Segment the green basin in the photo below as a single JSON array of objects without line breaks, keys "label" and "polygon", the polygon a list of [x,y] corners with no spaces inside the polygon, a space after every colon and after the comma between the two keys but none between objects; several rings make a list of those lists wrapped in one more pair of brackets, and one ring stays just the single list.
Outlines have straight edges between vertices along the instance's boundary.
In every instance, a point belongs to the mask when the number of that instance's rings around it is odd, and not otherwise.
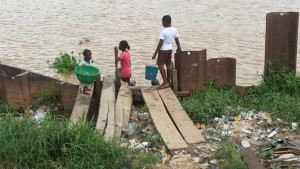
[{"label": "green basin", "polygon": [[91,66],[78,66],[76,67],[75,68],[75,73],[78,80],[82,83],[86,84],[90,84],[94,82],[99,75],[100,73],[99,69],[95,67]]}]

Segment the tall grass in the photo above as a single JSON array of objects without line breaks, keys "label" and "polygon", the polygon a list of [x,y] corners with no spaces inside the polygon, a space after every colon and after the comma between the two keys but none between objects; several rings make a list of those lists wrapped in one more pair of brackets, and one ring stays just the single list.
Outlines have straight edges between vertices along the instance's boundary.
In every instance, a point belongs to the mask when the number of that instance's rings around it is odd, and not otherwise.
[{"label": "tall grass", "polygon": [[156,162],[156,157],[151,154],[143,154],[135,150],[124,147],[119,147],[114,141],[107,141],[102,137],[100,133],[96,132],[90,124],[79,123],[71,128],[69,126],[67,121],[56,120],[49,117],[40,125],[33,122],[29,118],[17,119],[9,115],[4,117],[0,121],[0,141],[3,145],[0,150],[0,168],[73,168],[104,168],[102,169],[110,168],[115,169],[123,167],[136,168],[150,165]]},{"label": "tall grass", "polygon": [[263,76],[262,74],[262,82],[257,86],[251,88],[242,96],[243,102],[243,107],[259,109],[263,111],[270,113],[271,117],[276,118],[281,118],[289,122],[294,121],[300,121],[300,77],[295,75],[294,73],[289,70],[284,68],[279,70],[277,69],[273,69],[271,63],[269,63],[269,68]]},{"label": "tall grass", "polygon": [[234,115],[240,113],[241,110],[249,110],[258,109],[269,113],[272,118],[280,118],[288,122],[300,122],[300,77],[296,75],[287,69],[276,70],[269,66],[269,68],[263,76],[262,74],[262,82],[257,86],[253,86],[250,88],[242,95],[237,93],[233,89],[226,87],[217,88],[212,83],[209,86],[198,91],[194,91],[190,96],[181,100],[182,105],[194,122],[200,121],[201,122],[206,122],[212,118],[227,114]]},{"label": "tall grass", "polygon": [[187,97],[182,99],[181,102],[182,105],[187,112],[188,114],[194,122],[206,122],[210,120],[211,118],[218,117],[225,114],[235,115],[236,114],[239,103],[239,96],[234,89],[233,89],[229,87],[218,88],[213,84],[212,83],[206,88],[202,88],[201,90],[192,92],[190,96]]}]

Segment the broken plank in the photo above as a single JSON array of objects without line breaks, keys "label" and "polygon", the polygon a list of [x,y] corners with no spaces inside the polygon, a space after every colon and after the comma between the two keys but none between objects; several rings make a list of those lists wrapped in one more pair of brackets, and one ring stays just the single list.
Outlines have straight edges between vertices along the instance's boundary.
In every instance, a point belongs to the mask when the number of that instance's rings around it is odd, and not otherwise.
[{"label": "broken plank", "polygon": [[131,89],[130,89],[128,84],[126,83],[122,83],[119,91],[116,103],[115,110],[115,133],[114,137],[116,138],[120,138],[123,127],[128,123],[130,115],[132,102],[132,94]]},{"label": "broken plank", "polygon": [[110,79],[110,84],[108,88],[107,89],[108,92],[105,98],[108,102],[108,111],[107,122],[107,126],[105,130],[104,135],[106,139],[112,139],[114,137],[115,127],[115,83],[114,79]]},{"label": "broken plank", "polygon": [[170,115],[179,131],[185,140],[188,144],[192,144],[202,142],[206,141],[205,140],[201,133],[195,126],[192,121],[184,110],[179,101],[171,89],[172,88],[168,88],[164,89],[158,90],[159,94],[163,101]]},{"label": "broken plank", "polygon": [[172,150],[183,149],[187,148],[188,146],[182,137],[177,130],[168,114],[160,97],[155,87],[150,87],[142,90],[142,94],[145,102],[147,106],[154,124],[157,130],[160,134],[164,142],[168,148],[168,149]]},{"label": "broken plank", "polygon": [[[73,125],[77,123],[81,120],[86,121],[86,119],[90,104],[94,88],[94,83],[90,84],[86,84],[80,83],[78,90],[77,96],[76,99],[72,112],[70,120],[71,120],[71,125]],[[81,91],[85,85],[86,86],[91,90],[85,92],[90,94],[85,94],[81,92]]]},{"label": "broken plank", "polygon": [[104,132],[105,129],[107,124],[109,109],[109,102],[107,98],[110,93],[111,93],[109,88],[113,85],[114,78],[109,76],[104,76],[103,78],[103,82],[102,87],[100,99],[99,112],[96,125],[96,130],[100,130],[100,131]]}]

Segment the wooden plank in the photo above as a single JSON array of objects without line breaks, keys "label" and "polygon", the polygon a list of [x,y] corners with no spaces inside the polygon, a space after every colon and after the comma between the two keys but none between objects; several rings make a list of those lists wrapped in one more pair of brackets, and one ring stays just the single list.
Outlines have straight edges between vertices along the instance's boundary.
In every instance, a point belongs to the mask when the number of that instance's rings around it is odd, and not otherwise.
[{"label": "wooden plank", "polygon": [[163,101],[166,106],[167,109],[176,126],[180,133],[188,144],[198,143],[200,142],[204,142],[205,140],[201,133],[195,126],[187,114],[184,110],[180,103],[171,89],[172,88],[168,88],[164,89],[158,90],[159,94]]},{"label": "wooden plank", "polygon": [[114,137],[118,139],[121,135],[122,130],[125,125],[129,122],[130,115],[132,102],[133,102],[131,89],[130,88],[128,84],[129,83],[122,83],[119,91],[116,103],[115,110],[115,133]]},{"label": "wooden plank", "polygon": [[178,85],[177,74],[177,70],[175,69],[171,70],[173,71],[172,74],[172,82],[173,90],[174,92],[178,92]]},{"label": "wooden plank", "polygon": [[108,102],[108,111],[107,122],[107,126],[105,130],[105,134],[104,135],[106,139],[112,139],[114,137],[115,129],[115,84],[114,77],[110,76],[109,79],[109,85],[107,89],[107,95],[105,95],[105,98]]},{"label": "wooden plank", "polygon": [[142,90],[142,94],[145,102],[147,106],[154,124],[157,130],[160,134],[164,142],[168,148],[168,149],[172,150],[183,149],[187,148],[188,146],[180,134],[177,130],[169,116],[159,95],[155,87],[150,87]]},{"label": "wooden plank", "polygon": [[100,99],[99,114],[97,120],[96,126],[96,130],[100,130],[100,131],[104,132],[107,124],[109,109],[109,102],[107,98],[111,92],[108,91],[110,90],[109,88],[113,83],[113,77],[108,76],[104,76],[103,78],[103,82]]},{"label": "wooden plank", "polygon": [[[94,88],[94,84],[86,84],[80,83],[78,90],[78,91],[76,99],[72,112],[70,120],[71,120],[71,126],[75,124],[81,120],[86,121],[86,119],[88,111],[92,96]],[[92,90],[90,91],[86,91],[91,94],[87,95],[80,92],[80,90],[85,86],[87,86],[89,90],[90,89]]]},{"label": "wooden plank", "polygon": [[244,149],[244,158],[246,162],[248,168],[251,169],[265,169],[265,167],[263,167],[263,166],[259,161],[252,150],[249,149],[251,148],[248,148]]}]

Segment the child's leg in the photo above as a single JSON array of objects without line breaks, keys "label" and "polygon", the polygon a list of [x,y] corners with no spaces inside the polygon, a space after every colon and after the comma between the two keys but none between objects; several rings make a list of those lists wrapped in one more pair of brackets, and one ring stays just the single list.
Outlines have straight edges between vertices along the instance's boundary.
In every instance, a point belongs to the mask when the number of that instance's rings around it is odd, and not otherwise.
[{"label": "child's leg", "polygon": [[157,64],[159,68],[163,81],[163,83],[158,87],[161,88],[168,87],[169,85],[169,83],[167,77],[167,71],[164,66],[166,65],[166,67],[169,61],[170,63],[171,59],[171,52],[173,51],[169,50],[167,51],[159,51],[158,55]]}]

